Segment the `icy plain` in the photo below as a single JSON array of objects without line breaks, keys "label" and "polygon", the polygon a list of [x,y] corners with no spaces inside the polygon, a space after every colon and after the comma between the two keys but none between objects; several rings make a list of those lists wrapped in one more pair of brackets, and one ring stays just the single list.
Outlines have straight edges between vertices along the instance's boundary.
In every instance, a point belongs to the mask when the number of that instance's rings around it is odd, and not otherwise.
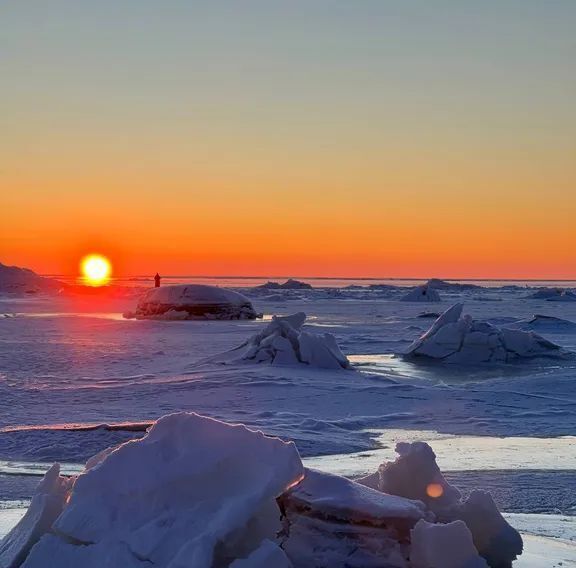
[{"label": "icy plain", "polygon": [[[465,493],[477,487],[487,488],[518,529],[533,535],[527,539],[527,552],[516,565],[545,568],[563,560],[563,566],[576,565],[573,542],[576,537],[576,361],[537,360],[510,364],[449,365],[411,362],[394,357],[430,328],[435,319],[421,316],[426,311],[442,312],[454,303],[464,302],[466,313],[496,326],[533,331],[568,350],[576,350],[576,303],[530,299],[532,291],[521,287],[441,290],[442,301],[428,304],[400,301],[407,290],[393,287],[344,287],[304,290],[242,289],[265,318],[254,321],[188,321],[178,322],[123,320],[121,313],[134,308],[135,300],[5,296],[0,299],[0,495],[3,523],[14,523],[42,474],[55,461],[64,462],[63,471],[76,471],[87,458],[112,444],[143,435],[148,423],[167,413],[184,409],[243,424],[295,442],[307,465],[354,478],[365,474],[399,441],[425,440],[431,444],[448,479]],[[273,315],[286,315],[298,312],[307,313],[306,332],[332,335],[352,364],[352,370],[313,369],[302,365],[223,365],[217,358],[263,330]],[[535,314],[557,318],[533,320]]]}]

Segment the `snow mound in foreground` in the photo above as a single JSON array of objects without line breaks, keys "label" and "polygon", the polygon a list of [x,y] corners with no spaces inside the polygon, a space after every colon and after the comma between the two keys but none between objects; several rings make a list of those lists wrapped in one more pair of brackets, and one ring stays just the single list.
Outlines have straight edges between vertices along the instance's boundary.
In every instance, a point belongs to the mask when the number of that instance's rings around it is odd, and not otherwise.
[{"label": "snow mound in foreground", "polygon": [[294,445],[238,425],[231,425],[189,412],[165,416],[153,424],[146,437],[104,450],[89,460],[82,475],[70,478],[60,476],[57,464],[45,475],[25,516],[0,544],[1,568],[79,568],[306,568],[310,567],[351,568],[381,567],[422,568],[507,568],[522,549],[521,536],[504,521],[489,495],[474,491],[466,501],[443,479],[431,448],[425,443],[398,444],[399,458],[358,483],[344,478],[304,468]]},{"label": "snow mound in foreground", "polygon": [[[431,447],[425,442],[397,443],[396,450],[398,456],[395,461],[382,464],[374,474],[359,480],[359,483],[385,493],[423,502],[439,523],[451,523],[461,520],[471,535],[474,547],[466,544],[468,539],[461,525],[425,534],[430,528],[423,524],[411,534],[414,539],[411,556],[414,566],[423,568],[478,567],[486,566],[471,553],[475,548],[491,568],[511,567],[513,561],[522,553],[523,545],[521,535],[507,523],[498,510],[490,494],[482,491],[473,491],[466,500],[462,500],[460,492],[445,480],[436,462],[436,457]],[[451,548],[441,551],[431,539],[448,539]],[[456,564],[453,559],[467,552],[471,554],[469,564]],[[455,547],[463,547],[455,557]],[[428,559],[423,564],[420,559]]]},{"label": "snow mound in foreground", "polygon": [[259,316],[248,298],[237,292],[213,286],[191,284],[159,287],[148,290],[139,300],[135,311],[125,313],[124,318],[173,320],[212,319],[228,320],[241,319],[255,319]]},{"label": "snow mound in foreground", "polygon": [[441,300],[440,295],[436,289],[426,283],[425,285],[415,287],[402,297],[400,300],[406,302],[440,302]]},{"label": "snow mound in foreground", "polygon": [[[125,443],[114,449],[108,449],[89,460],[85,472],[76,478],[71,495],[50,533],[39,540],[24,564],[25,568],[45,568],[49,558],[52,566],[161,567],[196,567],[227,566],[233,560],[247,557],[267,539],[273,540],[280,527],[280,512],[275,499],[303,477],[303,467],[295,446],[239,425],[231,425],[191,413],[180,413],[166,416],[158,420],[143,439]],[[15,541],[21,540],[26,528],[21,521],[10,534]],[[0,565],[12,567],[0,555]],[[45,533],[51,526],[43,526]]]},{"label": "snow mound in foreground", "polygon": [[[302,331],[306,318],[306,314],[302,312],[283,317],[274,316],[271,322],[259,333],[254,335],[237,348],[225,355],[229,355],[233,361],[238,362],[268,363],[274,365],[290,365],[305,364],[312,367],[328,369],[350,369],[350,363],[337,344],[333,335],[326,333],[320,335]],[[241,356],[237,355],[237,351],[242,351]]]},{"label": "snow mound in foreground", "polygon": [[464,364],[485,363],[507,363],[519,360],[542,357],[566,358],[571,355],[559,346],[532,332],[517,329],[499,328],[487,322],[475,321],[468,315],[462,316],[463,304],[458,303],[452,306],[439,317],[428,331],[408,347],[402,355],[405,358],[415,360],[422,358],[441,360],[452,363]]}]

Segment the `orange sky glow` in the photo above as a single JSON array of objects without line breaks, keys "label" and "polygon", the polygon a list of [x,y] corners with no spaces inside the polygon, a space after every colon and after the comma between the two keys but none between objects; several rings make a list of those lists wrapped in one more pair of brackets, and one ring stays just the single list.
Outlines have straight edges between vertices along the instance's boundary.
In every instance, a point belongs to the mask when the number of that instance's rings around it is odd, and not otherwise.
[{"label": "orange sky glow", "polygon": [[[496,3],[478,6],[473,24],[463,5],[445,12],[422,1],[420,19],[407,8],[375,2],[343,4],[329,13],[301,2],[274,8],[264,3],[254,19],[226,6],[196,6],[203,19],[184,5],[165,13],[150,5],[140,15],[106,1],[115,18],[108,19],[100,8],[79,6],[60,19],[39,1],[35,18],[27,18],[16,2],[3,15],[9,58],[3,61],[6,86],[0,94],[5,117],[0,145],[0,261],[51,274],[76,274],[80,257],[96,251],[111,258],[115,277],[144,274],[372,277],[410,277],[576,279],[576,116],[573,106],[576,78],[569,70],[576,56],[569,16],[576,11],[568,4],[552,14],[532,3],[496,8]],[[301,10],[310,11],[304,25]]]}]

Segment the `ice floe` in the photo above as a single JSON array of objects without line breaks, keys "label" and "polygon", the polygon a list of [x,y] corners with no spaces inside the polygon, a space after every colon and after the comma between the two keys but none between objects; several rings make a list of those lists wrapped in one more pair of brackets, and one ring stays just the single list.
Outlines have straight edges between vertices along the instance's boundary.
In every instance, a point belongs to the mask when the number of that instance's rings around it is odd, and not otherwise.
[{"label": "ice floe", "polygon": [[259,315],[248,298],[238,292],[214,286],[192,284],[186,285],[165,286],[148,290],[139,300],[135,311],[125,313],[124,318],[174,320],[207,319],[231,320],[236,319],[256,319]]},{"label": "ice floe", "polygon": [[428,331],[408,347],[406,351],[402,354],[404,358],[415,360],[421,358],[436,359],[458,364],[493,363],[507,363],[525,359],[544,357],[555,358],[568,358],[571,354],[552,342],[530,331],[506,328],[499,328],[487,322],[474,320],[468,315],[462,316],[463,304],[459,303],[452,306],[439,317]]},{"label": "ice floe", "polygon": [[349,361],[341,351],[333,335],[328,333],[316,334],[301,330],[306,320],[306,313],[299,312],[288,316],[273,316],[272,321],[259,333],[254,335],[237,348],[218,358],[223,361],[265,363],[276,365],[294,365],[303,364],[313,367],[327,369],[348,369],[350,365]]}]

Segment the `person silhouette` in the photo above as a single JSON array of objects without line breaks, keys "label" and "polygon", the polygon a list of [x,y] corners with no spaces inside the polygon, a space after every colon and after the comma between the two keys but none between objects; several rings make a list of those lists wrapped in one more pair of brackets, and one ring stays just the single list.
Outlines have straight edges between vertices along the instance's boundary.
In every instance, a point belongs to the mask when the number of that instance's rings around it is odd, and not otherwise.
[{"label": "person silhouette", "polygon": [[156,288],[160,287],[160,283],[161,279],[160,275],[157,272],[156,275],[154,277],[155,286]]}]

